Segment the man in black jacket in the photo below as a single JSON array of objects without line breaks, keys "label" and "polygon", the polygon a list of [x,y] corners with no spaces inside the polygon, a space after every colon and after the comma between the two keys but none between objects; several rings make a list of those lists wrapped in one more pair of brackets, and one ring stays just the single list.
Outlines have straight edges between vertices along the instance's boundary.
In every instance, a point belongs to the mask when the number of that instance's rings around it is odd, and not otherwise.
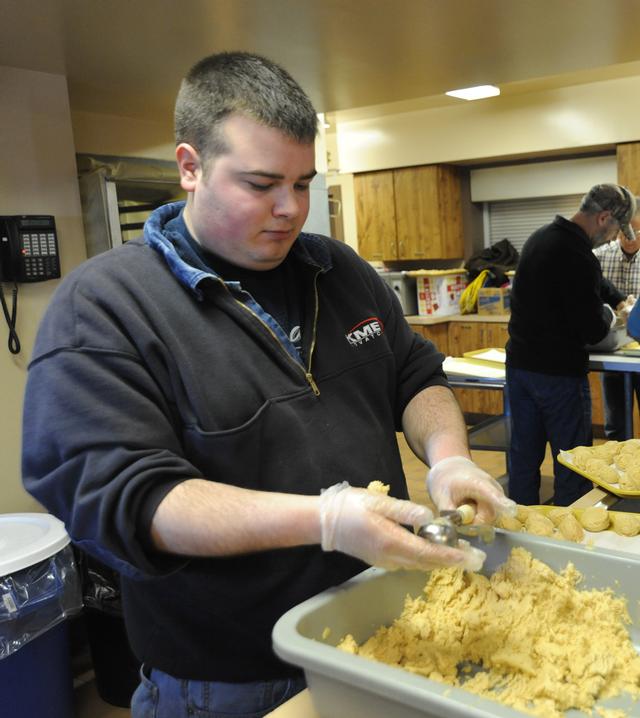
[{"label": "man in black jacket", "polygon": [[[129,639],[144,668],[132,705],[133,718],[197,715],[263,716],[305,685],[301,671],[278,660],[270,646],[274,622],[293,605],[356,574],[367,566],[422,568],[451,564],[477,570],[484,556],[477,549],[436,547],[403,528],[429,522],[429,508],[410,502],[394,432],[403,430],[411,447],[431,468],[427,486],[439,510],[473,501],[480,522],[512,507],[495,481],[471,462],[463,419],[442,370],[442,354],[408,328],[396,297],[374,270],[343,243],[301,231],[309,208],[317,117],[310,101],[288,73],[264,58],[244,53],[225,53],[202,59],[184,79],[176,105],[176,157],[187,201],[158,208],[145,225],[144,238],[89,260],[62,282],[42,322],[30,367],[25,403],[23,476],[26,488],[64,522],[74,543],[121,573],[123,606]],[[390,496],[372,493],[365,488],[374,478],[390,486]]]},{"label": "man in black jacket", "polygon": [[594,245],[612,240],[618,232],[632,233],[629,223],[636,210],[635,198],[627,188],[612,183],[593,186],[584,197],[578,211],[570,220],[557,216],[553,222],[534,232],[524,245],[512,288],[507,357],[507,386],[512,418],[512,430],[509,454],[509,496],[520,504],[539,504],[540,470],[548,440],[554,457],[554,504],[568,505],[589,490],[591,483],[557,462],[557,452],[581,445],[590,445],[592,440],[587,344],[595,344],[604,338],[617,320],[613,307],[618,307],[625,297],[603,278],[599,262],[592,252]]}]

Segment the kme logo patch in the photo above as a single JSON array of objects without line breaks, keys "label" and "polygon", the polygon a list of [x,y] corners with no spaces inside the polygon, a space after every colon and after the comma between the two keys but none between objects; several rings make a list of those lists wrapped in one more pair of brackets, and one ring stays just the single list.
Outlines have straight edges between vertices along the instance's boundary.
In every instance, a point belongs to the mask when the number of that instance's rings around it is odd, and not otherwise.
[{"label": "kme logo patch", "polygon": [[379,318],[375,317],[370,317],[363,320],[350,329],[346,334],[346,338],[350,345],[355,347],[360,346],[364,343],[382,335],[384,330],[383,324]]}]

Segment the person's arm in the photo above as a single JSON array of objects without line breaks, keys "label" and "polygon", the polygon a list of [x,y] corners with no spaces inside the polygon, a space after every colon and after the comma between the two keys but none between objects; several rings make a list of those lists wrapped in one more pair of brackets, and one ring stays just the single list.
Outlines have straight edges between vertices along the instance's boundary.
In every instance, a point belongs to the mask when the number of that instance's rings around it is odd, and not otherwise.
[{"label": "person's arm", "polygon": [[250,490],[203,479],[189,479],[173,488],[159,504],[151,522],[151,535],[154,546],[163,552],[195,556],[227,556],[263,550],[320,543],[319,508],[319,497]]},{"label": "person's arm", "polygon": [[499,513],[515,513],[515,503],[506,498],[501,487],[492,477],[477,466],[471,459],[463,415],[451,390],[440,386],[432,386],[423,390],[413,397],[406,407],[403,416],[403,430],[408,443],[416,455],[431,466],[427,476],[427,489],[438,510],[449,510],[468,503],[476,506],[477,522],[492,522]]},{"label": "person's arm", "polygon": [[459,405],[450,389],[442,386],[431,386],[415,395],[407,405],[402,416],[403,432],[412,451],[426,464],[433,466],[441,459],[456,455],[470,458],[466,425]]},{"label": "person's arm", "polygon": [[158,551],[187,556],[229,556],[263,550],[313,544],[320,544],[325,551],[341,551],[376,566],[391,569],[403,568],[429,570],[446,564],[479,571],[484,559],[484,553],[472,547],[457,549],[432,544],[404,529],[402,525],[420,526],[430,522],[434,516],[427,507],[349,486],[346,482],[329,487],[319,497],[247,490],[194,478],[174,487],[159,504],[151,524],[152,540]]}]

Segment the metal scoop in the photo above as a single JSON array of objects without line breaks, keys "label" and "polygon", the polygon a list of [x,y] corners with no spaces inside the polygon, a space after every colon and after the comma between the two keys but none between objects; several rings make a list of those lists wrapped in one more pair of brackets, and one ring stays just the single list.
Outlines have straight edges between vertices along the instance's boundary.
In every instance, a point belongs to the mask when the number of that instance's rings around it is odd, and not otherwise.
[{"label": "metal scoop", "polygon": [[442,511],[439,517],[432,522],[421,527],[418,531],[419,536],[431,542],[456,548],[461,535],[467,537],[477,537],[485,544],[492,543],[495,537],[495,528],[490,525],[472,523],[475,516],[475,508],[469,504],[465,504],[454,510]]}]

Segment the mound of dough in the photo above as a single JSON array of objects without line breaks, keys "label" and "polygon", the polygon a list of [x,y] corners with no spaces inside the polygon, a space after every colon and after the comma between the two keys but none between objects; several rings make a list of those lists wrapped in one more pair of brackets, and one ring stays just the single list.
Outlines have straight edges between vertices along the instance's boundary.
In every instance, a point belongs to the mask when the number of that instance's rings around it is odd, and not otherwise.
[{"label": "mound of dough", "polygon": [[524,526],[525,530],[529,533],[544,536],[553,536],[554,530],[554,525],[552,521],[541,513],[533,511],[527,516]]},{"label": "mound of dough", "polygon": [[557,526],[563,518],[567,515],[573,515],[571,509],[567,507],[558,507],[551,510],[548,514],[548,518]]},{"label": "mound of dough", "polygon": [[390,486],[378,480],[372,480],[367,486],[367,490],[371,492],[376,493],[388,495],[390,488]]},{"label": "mound of dough", "polygon": [[498,517],[495,523],[495,526],[509,531],[513,531],[518,532],[522,530],[523,526],[522,522],[518,520],[518,518],[506,515],[502,515]]},{"label": "mound of dough", "polygon": [[591,507],[584,509],[579,520],[582,525],[582,527],[588,531],[597,532],[606,530],[609,526],[610,522],[610,517],[607,509],[600,507]]},{"label": "mound of dough", "polygon": [[557,525],[557,528],[559,532],[564,539],[576,542],[582,541],[584,537],[584,531],[582,526],[572,513],[566,513],[561,519]]},{"label": "mound of dough", "polygon": [[611,515],[612,521],[612,527],[616,534],[626,536],[636,536],[640,531],[640,516],[623,513],[614,513]]},{"label": "mound of dough", "polygon": [[624,626],[630,622],[626,601],[609,590],[576,590],[582,576],[570,562],[562,572],[557,573],[522,548],[514,548],[506,563],[489,578],[482,575],[451,568],[432,570],[422,597],[407,597],[403,612],[390,627],[381,627],[360,647],[352,636],[345,637],[338,647],[351,653],[406,669],[434,680],[456,686],[542,718],[564,718],[564,711],[575,708],[589,713],[598,698],[611,697],[627,692],[634,696],[640,695],[640,659]]}]

